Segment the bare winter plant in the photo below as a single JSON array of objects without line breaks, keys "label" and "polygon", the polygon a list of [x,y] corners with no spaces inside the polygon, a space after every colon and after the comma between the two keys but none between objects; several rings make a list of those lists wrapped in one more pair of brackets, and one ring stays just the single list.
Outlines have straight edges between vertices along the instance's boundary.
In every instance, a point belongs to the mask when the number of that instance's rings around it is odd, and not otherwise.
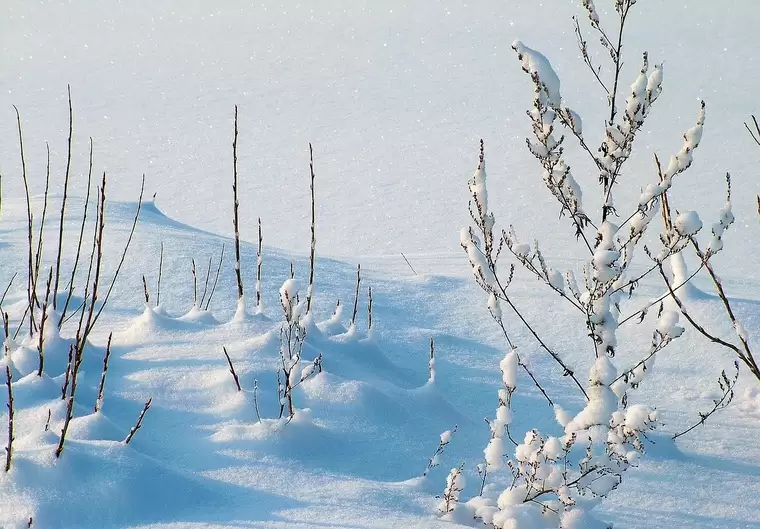
[{"label": "bare winter plant", "polygon": [[310,188],[311,198],[311,238],[309,262],[309,279],[307,291],[306,308],[306,314],[310,313],[311,309],[314,285],[314,278],[316,253],[316,233],[315,228],[316,214],[315,191],[314,185],[315,179],[312,144],[309,143]]},{"label": "bare winter plant", "polygon": [[284,321],[280,330],[280,368],[278,372],[278,393],[280,405],[280,417],[284,416],[286,408],[288,418],[292,419],[295,414],[295,408],[293,402],[293,393],[295,389],[312,375],[321,371],[322,363],[321,353],[312,361],[303,366],[301,364],[303,348],[306,337],[306,328],[303,320],[307,315],[304,304],[298,301],[298,283],[292,278],[285,281],[280,290],[280,301],[284,316]]},{"label": "bare winter plant", "polygon": [[452,468],[447,478],[445,489],[439,507],[439,511],[443,516],[453,512],[459,502],[461,492],[463,491],[466,484],[465,476],[463,475],[464,463],[458,467]]},{"label": "bare winter plant", "polygon": [[[572,225],[573,235],[587,257],[578,281],[575,270],[561,271],[550,266],[537,244],[521,244],[514,228],[495,230],[496,220],[488,201],[484,149],[481,141],[478,167],[469,183],[472,226],[461,231],[461,244],[469,259],[475,280],[488,296],[487,309],[510,347],[500,365],[503,387],[499,390],[496,417],[490,421],[491,437],[485,449],[485,464],[478,467],[482,481],[480,493],[466,503],[459,503],[461,469],[451,470],[440,512],[455,520],[461,512],[495,528],[520,527],[529,529],[605,527],[590,516],[588,499],[603,499],[620,485],[625,471],[635,464],[643,452],[646,433],[660,424],[655,406],[629,403],[629,397],[651,371],[655,356],[683,334],[684,329],[678,325],[682,308],[664,302],[670,296],[675,302],[689,280],[680,253],[691,244],[700,253],[695,237],[703,225],[695,211],[685,211],[666,221],[656,249],[643,246],[643,235],[664,204],[676,177],[689,168],[702,136],[706,108],[702,102],[695,125],[683,135],[683,148],[662,168],[657,162],[658,181],[645,185],[637,201],[626,209],[615,203],[616,185],[622,181],[637,135],[662,91],[663,65],[651,67],[646,52],[631,88],[624,94],[621,82],[625,25],[636,0],[614,0],[615,33],[602,24],[593,0],[582,0],[592,31],[596,33],[611,63],[610,74],[595,65],[577,19],[576,35],[583,60],[607,95],[607,112],[601,145],[595,151],[587,144],[580,116],[562,102],[559,79],[546,57],[517,40],[512,47],[533,84],[534,98],[528,114],[532,135],[526,145],[542,168],[544,184]],[[543,338],[509,293],[515,270],[515,261],[562,298],[579,318],[567,320],[569,326],[581,320],[590,339],[591,366],[585,384],[560,353]],[[558,374],[571,379],[586,404],[575,414],[564,411],[547,393],[523,359],[508,327],[511,320],[524,327],[537,345],[559,368]],[[509,430],[520,369],[525,372],[551,406],[562,433],[556,436],[531,429],[521,441],[515,441]],[[596,223],[583,201],[584,193],[570,170],[564,147],[566,137],[573,137],[598,173],[601,196]],[[640,351],[640,359],[622,371],[615,365],[619,327],[629,321],[643,322],[651,307],[657,307],[656,321],[646,342],[626,344],[626,349]],[[668,282],[665,266],[670,266],[673,280],[664,296],[627,316],[623,311],[640,280],[659,271]],[[721,235],[733,220],[729,201],[713,234],[712,254],[721,250]],[[486,477],[506,468],[509,486],[496,493],[484,486]],[[631,265],[640,246],[651,264],[643,274],[632,274]],[[731,386],[732,380],[723,373],[720,387]],[[702,251],[701,264],[707,268],[710,255]],[[511,256],[513,263],[502,265],[503,256]],[[729,397],[715,404],[722,406]]]},{"label": "bare winter plant", "polygon": [[235,105],[234,114],[234,128],[233,151],[233,221],[235,249],[235,270],[237,285],[238,303],[242,304],[244,295],[241,268],[240,239],[239,228],[239,212],[238,189],[237,152],[238,130],[238,112],[237,105]]},{"label": "bare winter plant", "polygon": [[67,88],[69,113],[69,130],[67,146],[67,159],[66,166],[59,224],[57,251],[55,270],[55,280],[53,288],[53,308],[57,310],[57,296],[61,271],[60,269],[63,246],[63,238],[64,232],[65,216],[71,165],[72,153],[73,121],[73,111],[70,84]]},{"label": "bare winter plant", "polygon": [[[66,413],[58,444],[55,451],[56,457],[60,457],[63,451],[68,428],[73,417],[75,399],[79,373],[88,339],[94,327],[107,304],[124,262],[136,228],[142,205],[145,179],[143,175],[137,207],[131,228],[112,279],[99,307],[97,305],[102,278],[102,269],[105,223],[106,189],[106,174],[104,172],[98,192],[99,199],[90,257],[90,262],[83,297],[84,301],[80,314],[75,340],[72,346],[66,380],[62,393],[67,401]],[[68,395],[65,393],[68,386]]]},{"label": "bare winter plant", "polygon": [[104,399],[104,392],[106,379],[111,351],[111,346],[113,333],[109,333],[103,361],[103,367],[101,373],[100,381],[98,386],[97,399],[94,408],[95,413],[99,412],[102,408]]},{"label": "bare winter plant", "polygon": [[223,352],[227,361],[229,369],[234,381],[236,388],[238,392],[242,391],[239,379],[231,359],[225,347],[223,347]]},{"label": "bare winter plant", "polygon": [[6,365],[5,368],[6,381],[8,400],[7,404],[8,414],[8,444],[5,449],[6,453],[5,472],[9,472],[11,468],[14,436],[14,403],[12,383],[12,375],[10,365]]},{"label": "bare winter plant", "polygon": [[[47,153],[44,198],[40,216],[36,217],[32,210],[20,112],[16,109],[21,170],[26,200],[27,242],[27,305],[12,340],[10,335],[8,314],[2,313],[5,334],[4,353],[7,357],[22,343],[36,347],[39,358],[37,373],[41,377],[46,369],[45,355],[47,335],[56,336],[68,321],[78,316],[74,335],[69,344],[69,359],[61,389],[62,400],[66,401],[66,412],[63,426],[55,453],[58,458],[62,453],[69,425],[74,413],[74,405],[84,350],[88,347],[91,333],[105,308],[123,267],[140,215],[144,185],[144,176],[133,222],[111,280],[103,277],[104,248],[107,244],[105,234],[106,178],[105,172],[95,195],[96,216],[92,231],[89,263],[81,297],[82,301],[78,308],[70,310],[71,301],[78,288],[76,283],[82,274],[78,272],[88,224],[93,168],[93,141],[89,140],[89,160],[86,197],[82,212],[76,254],[67,285],[64,278],[70,273],[63,266],[65,224],[67,220],[68,192],[71,179],[73,122],[72,95],[68,90],[69,128],[67,155],[59,222],[57,228],[55,258],[49,265],[44,262],[45,233],[51,184],[51,170],[50,150],[46,143]],[[103,389],[110,351],[110,337],[95,408],[99,410],[102,405]],[[20,343],[14,340],[27,321],[29,333]],[[48,268],[44,298],[40,285],[40,272]],[[59,313],[57,309],[59,304],[59,290],[66,293]],[[13,368],[13,363],[5,361],[9,368]]]},{"label": "bare winter plant", "polygon": [[434,468],[440,465],[440,460],[443,455],[445,448],[450,442],[452,437],[457,432],[457,426],[456,424],[452,430],[447,430],[441,433],[438,447],[433,454],[428,460],[428,463],[422,475],[425,476]]},{"label": "bare winter plant", "polygon": [[208,310],[212,299],[214,295],[220,274],[223,262],[225,246],[222,245],[220,253],[219,261],[216,272],[214,280],[206,302],[204,310]]},{"label": "bare winter plant", "polygon": [[150,408],[152,403],[152,398],[149,398],[146,402],[135,424],[131,429],[124,441],[124,443],[128,445],[131,441],[136,433],[142,426],[143,421],[145,416],[147,412]]},{"label": "bare winter plant", "polygon": [[361,280],[361,266],[359,263],[357,266],[357,272],[355,288],[355,292],[353,308],[350,326],[353,330],[355,328],[356,320],[358,309],[358,304]]},{"label": "bare winter plant", "polygon": [[160,247],[159,267],[158,274],[156,296],[156,306],[160,306],[160,301],[161,283],[163,267],[163,259],[164,249],[163,242],[161,242]]},{"label": "bare winter plant", "polygon": [[261,297],[262,275],[262,269],[263,261],[262,246],[263,242],[261,218],[259,216],[258,221],[258,233],[257,256],[256,303],[257,314],[263,314],[264,310],[262,296]]},{"label": "bare winter plant", "polygon": [[191,258],[191,272],[193,283],[193,305],[196,309],[198,306],[198,293],[197,276],[195,260]]}]

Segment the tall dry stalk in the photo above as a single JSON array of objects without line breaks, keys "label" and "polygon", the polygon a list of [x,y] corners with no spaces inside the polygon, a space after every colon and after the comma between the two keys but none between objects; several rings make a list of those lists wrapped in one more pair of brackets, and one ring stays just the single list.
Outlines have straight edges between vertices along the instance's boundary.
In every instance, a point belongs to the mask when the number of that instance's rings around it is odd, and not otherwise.
[{"label": "tall dry stalk", "polygon": [[55,268],[55,280],[53,290],[53,308],[57,309],[57,294],[59,286],[60,271],[60,267],[63,244],[64,224],[69,182],[72,153],[73,119],[73,113],[70,84],[67,86],[69,113],[69,131],[67,149],[67,160],[64,181],[63,195],[61,205],[56,263]]},{"label": "tall dry stalk", "polygon": [[316,241],[315,232],[315,179],[312,144],[309,142],[309,152],[310,160],[309,164],[310,170],[311,213],[311,240],[309,266],[309,280],[307,292],[306,307],[306,314],[310,313],[313,294],[314,282]]},{"label": "tall dry stalk", "polygon": [[241,270],[240,241],[239,228],[239,212],[238,189],[237,152],[238,130],[238,108],[235,104],[234,115],[234,128],[233,151],[233,222],[236,260],[235,269],[237,284],[238,300],[242,299],[244,294]]}]

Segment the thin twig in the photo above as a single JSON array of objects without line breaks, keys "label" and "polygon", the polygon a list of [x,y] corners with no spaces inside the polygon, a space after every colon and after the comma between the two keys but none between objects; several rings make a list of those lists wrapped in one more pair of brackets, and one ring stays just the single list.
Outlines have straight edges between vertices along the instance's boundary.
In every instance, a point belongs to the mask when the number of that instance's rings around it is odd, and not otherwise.
[{"label": "thin twig", "polygon": [[262,311],[261,283],[262,279],[263,250],[262,243],[263,243],[261,217],[258,217],[258,234],[257,257],[257,268],[256,291],[256,305],[258,312]]},{"label": "thin twig", "polygon": [[352,315],[351,322],[352,327],[355,325],[358,307],[359,290],[361,281],[361,266],[359,263],[357,266],[357,277],[356,282],[354,302]]},{"label": "thin twig", "polygon": [[239,209],[238,194],[237,150],[238,126],[238,112],[237,105],[235,105],[234,116],[233,162],[233,220],[235,248],[236,259],[235,270],[237,282],[238,295],[238,299],[243,298],[243,285],[241,271],[240,244],[239,227],[239,218],[238,209]]},{"label": "thin twig", "polygon": [[146,402],[135,424],[131,429],[127,437],[125,438],[124,443],[128,445],[131,441],[137,431],[142,427],[142,423],[145,415],[150,408],[152,403],[152,398],[149,398]]},{"label": "thin twig", "polygon": [[369,287],[368,288],[368,309],[367,307],[368,313],[368,331],[371,331],[373,322],[372,317],[373,300],[372,295],[372,290],[371,286]]},{"label": "thin twig", "polygon": [[144,274],[142,276],[142,280],[144,295],[144,297],[146,305],[149,305],[149,300],[150,298],[148,290],[146,278]]},{"label": "thin twig", "polygon": [[754,115],[751,116],[754,124],[755,131],[752,130],[749,125],[745,121],[744,125],[754,141],[760,146],[760,125],[758,121]]},{"label": "thin twig", "polygon": [[1,297],[0,295],[0,307],[1,307],[11,286],[17,275],[17,272],[13,274],[13,275],[2,295]]},{"label": "thin twig", "polygon": [[23,143],[23,138],[20,115],[16,106],[14,104],[14,109],[16,113],[19,139],[19,144],[22,168],[22,176],[25,192],[27,211],[28,261],[27,265],[28,271],[27,292],[29,311],[30,334],[33,334],[35,323],[34,314],[35,290],[33,270],[33,223],[31,203],[27,174]]},{"label": "thin twig", "polygon": [[[42,259],[43,241],[43,236],[47,213],[49,192],[50,176],[50,152],[49,145],[46,141],[47,160],[46,165],[46,175],[43,204],[43,209],[39,228],[37,246],[34,262],[34,284],[37,285],[39,278],[39,273]],[[35,299],[37,298],[35,290]]]},{"label": "thin twig", "polygon": [[78,267],[84,235],[85,228],[90,199],[93,169],[93,141],[90,137],[89,146],[89,163],[87,189],[79,236],[74,264],[72,268],[71,277],[65,303],[58,322],[59,330],[65,322],[67,310],[74,292],[74,280]]},{"label": "thin twig", "polygon": [[261,418],[259,410],[258,401],[258,383],[256,379],[254,379],[253,393],[254,405],[254,409],[256,413],[257,419],[259,423],[261,422]]},{"label": "thin twig", "polygon": [[7,405],[8,411],[8,444],[6,448],[6,456],[5,471],[6,473],[10,471],[12,462],[13,444],[14,439],[14,401],[12,387],[12,375],[9,364],[5,366],[6,379],[6,383],[8,395],[8,401]]},{"label": "thin twig", "polygon": [[315,179],[312,144],[309,143],[309,150],[310,160],[309,164],[310,170],[311,211],[311,241],[309,267],[309,279],[306,304],[306,313],[310,313],[314,284],[315,258],[316,243],[315,232],[315,189],[314,187]]},{"label": "thin twig", "polygon": [[61,259],[63,243],[64,224],[70,172],[72,153],[73,119],[73,113],[70,84],[67,88],[69,111],[69,131],[67,147],[67,160],[64,181],[63,195],[61,205],[58,240],[57,253],[55,269],[55,280],[53,290],[53,308],[57,309],[57,296],[59,284]]},{"label": "thin twig", "polygon": [[91,324],[93,325],[97,322],[109,299],[115,285],[124,262],[134,234],[139,218],[143,202],[143,197],[145,181],[145,176],[143,173],[141,184],[140,192],[136,211],[127,241],[123,249],[120,260],[113,277],[110,285],[107,291],[100,308]]},{"label": "thin twig", "polygon": [[162,272],[163,262],[163,256],[164,250],[163,241],[161,241],[160,248],[160,254],[159,267],[157,284],[156,301],[156,306],[160,305],[160,292]]},{"label": "thin twig", "polygon": [[411,264],[404,254],[405,253],[401,253],[402,258],[404,259],[406,263],[409,267],[415,276],[417,274],[415,270],[412,266]]},{"label": "thin twig", "polygon": [[229,355],[225,347],[223,347],[223,352],[227,360],[230,372],[234,380],[237,391],[242,391],[241,384],[240,386],[239,378],[234,368],[233,364]]},{"label": "thin twig", "polygon": [[214,281],[208,298],[206,302],[205,310],[208,310],[216,288],[222,266],[224,254],[225,247],[223,243],[221,250],[218,267],[216,273]]},{"label": "thin twig", "polygon": [[13,376],[11,373],[11,365],[5,365],[5,385],[8,386],[8,445],[5,449],[5,471],[8,472],[11,470],[11,462],[13,458],[13,442],[15,439],[13,436],[13,418],[14,414],[13,397]]},{"label": "thin twig", "polygon": [[193,302],[194,307],[198,308],[198,295],[197,280],[196,267],[194,259],[191,259],[191,271],[193,282],[193,291],[194,295]]},{"label": "thin twig", "polygon": [[109,333],[104,357],[103,364],[98,390],[98,394],[95,406],[94,407],[94,412],[98,413],[102,408],[104,397],[104,390],[108,368],[108,364],[111,352],[111,345],[113,333]]},{"label": "thin twig", "polygon": [[207,268],[207,272],[204,283],[204,286],[200,301],[199,308],[202,308],[207,294],[210,277],[210,273],[212,265],[213,255],[210,254]]},{"label": "thin twig", "polygon": [[41,377],[43,373],[44,363],[44,333],[45,327],[48,317],[47,311],[48,307],[48,302],[50,295],[51,284],[53,275],[52,266],[49,271],[46,287],[46,295],[43,304],[39,333],[38,346],[39,364],[37,376]]}]

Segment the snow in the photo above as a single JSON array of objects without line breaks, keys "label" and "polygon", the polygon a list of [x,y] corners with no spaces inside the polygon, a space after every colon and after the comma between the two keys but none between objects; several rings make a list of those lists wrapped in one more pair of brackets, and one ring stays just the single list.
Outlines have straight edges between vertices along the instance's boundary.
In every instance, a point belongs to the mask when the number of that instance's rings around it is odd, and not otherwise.
[{"label": "snow", "polygon": [[675,223],[675,228],[679,234],[687,236],[695,235],[702,227],[702,223],[696,211],[686,211],[677,215]]},{"label": "snow", "polygon": [[[46,327],[46,370],[37,378],[37,345],[21,331],[0,356],[0,365],[11,365],[17,415],[13,468],[0,474],[0,527],[73,527],[152,528],[454,527],[472,525],[470,510],[456,508],[440,521],[438,496],[446,489],[464,502],[478,493],[477,464],[500,469],[514,452],[505,427],[518,441],[534,427],[545,434],[543,446],[531,436],[521,457],[561,457],[563,434],[592,427],[618,397],[600,386],[585,403],[517,321],[507,304],[478,291],[459,243],[465,241],[470,259],[482,263],[480,248],[456,230],[467,223],[467,183],[481,136],[489,153],[489,206],[517,232],[541,241],[552,287],[588,297],[574,241],[524,144],[532,88],[509,49],[514,42],[525,69],[541,78],[549,104],[597,149],[605,96],[578,59],[570,16],[612,19],[612,2],[457,2],[424,6],[402,1],[343,3],[325,0],[307,6],[267,1],[255,3],[120,2],[107,0],[93,4],[8,0],[0,27],[0,172],[3,178],[0,223],[0,286],[20,272],[2,306],[17,322],[25,308],[26,216],[12,103],[21,112],[34,211],[41,212],[45,141],[51,142],[53,206],[61,199],[68,124],[65,83],[71,83],[75,118],[69,211],[83,208],[89,136],[94,138],[94,173],[109,172],[105,272],[112,275],[134,214],[140,175],[146,173],[146,203],[120,279],[86,347],[70,436],[60,460],[52,456],[66,412],[61,393],[73,328]],[[685,298],[693,315],[726,341],[753,340],[760,327],[756,203],[756,148],[739,126],[756,108],[760,76],[752,50],[760,13],[755,1],[737,0],[729,10],[698,2],[685,6],[655,0],[635,3],[621,84],[623,109],[659,100],[639,137],[615,203],[644,206],[627,227],[603,226],[605,241],[595,256],[597,278],[614,277],[614,266],[628,257],[613,240],[642,232],[657,255],[661,195],[667,190],[679,233],[694,234],[711,253],[741,323],[728,324],[703,272],[696,282],[707,294]],[[585,504],[564,514],[563,527],[594,527],[592,517],[630,529],[751,527],[759,523],[760,398],[749,377],[742,375],[734,404],[678,443],[668,440],[712,404],[705,390],[733,358],[695,333],[670,307],[653,306],[646,321],[677,340],[634,393],[620,424],[633,429],[662,418],[663,426],[609,499],[587,512]],[[280,419],[276,390],[283,293],[289,313],[297,312],[297,284],[307,285],[309,230],[308,149],[315,146],[318,250],[315,303],[299,370],[295,417]],[[517,270],[511,299],[538,331],[584,377],[606,383],[617,375],[587,347],[585,321],[575,330],[556,325],[573,308],[534,277]],[[239,103],[243,298],[237,299],[233,262],[228,253],[210,310],[194,309],[189,264],[231,247],[231,114]],[[517,505],[524,490],[514,489],[498,501],[472,501],[483,520],[544,523],[540,511]],[[595,167],[583,162],[557,168],[574,197],[596,183]],[[160,244],[166,247],[160,306],[144,305],[141,276],[155,295]],[[115,332],[102,410],[94,413],[107,336]],[[550,408],[518,363],[518,350],[557,403]],[[53,261],[58,212],[48,209],[45,266]],[[357,324],[348,330],[357,261],[363,275]],[[632,298],[643,305],[663,294],[661,283],[645,280]],[[263,281],[255,283],[257,218],[263,218]],[[423,480],[422,470],[437,440],[449,443],[437,467]],[[488,309],[501,317],[519,349],[505,353],[504,337],[489,319]],[[122,443],[149,396],[154,402],[130,445]],[[679,278],[699,265],[689,257],[669,260]],[[367,332],[365,284],[373,285],[373,332]],[[67,226],[64,265],[71,265],[77,229]],[[620,347],[614,362],[625,367],[642,352]],[[436,338],[435,384],[429,384],[428,343]],[[660,62],[640,76],[641,52],[648,48],[653,59]],[[237,391],[221,348],[226,346],[243,388]],[[722,174],[732,171],[735,197],[726,201]],[[5,447],[7,418],[2,385],[0,447]],[[531,245],[513,239],[515,255],[530,259]],[[602,318],[614,314],[614,300],[593,308]],[[702,98],[710,108],[710,121],[694,116]],[[659,155],[666,181],[658,181],[651,153]],[[495,401],[517,386],[509,408]],[[628,324],[617,331],[623,338],[642,331]],[[658,415],[638,402],[662,401]],[[593,484],[602,493],[616,484],[611,479]],[[323,354],[323,372],[310,361]],[[265,300],[253,305],[259,285]]]}]

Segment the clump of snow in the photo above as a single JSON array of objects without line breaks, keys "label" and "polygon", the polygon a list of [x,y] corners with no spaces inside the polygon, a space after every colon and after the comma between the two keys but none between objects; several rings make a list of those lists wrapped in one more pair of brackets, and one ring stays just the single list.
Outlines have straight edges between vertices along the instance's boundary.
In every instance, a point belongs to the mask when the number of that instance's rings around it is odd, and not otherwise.
[{"label": "clump of snow", "polygon": [[560,89],[560,80],[547,58],[541,53],[526,46],[519,40],[515,40],[512,45],[512,49],[517,53],[522,66],[523,70],[540,83],[542,90],[545,95],[548,106],[556,109],[560,108],[562,99]]},{"label": "clump of snow", "polygon": [[674,227],[679,234],[686,236],[690,236],[694,235],[702,229],[702,222],[696,211],[690,210],[677,215],[674,225]]}]

